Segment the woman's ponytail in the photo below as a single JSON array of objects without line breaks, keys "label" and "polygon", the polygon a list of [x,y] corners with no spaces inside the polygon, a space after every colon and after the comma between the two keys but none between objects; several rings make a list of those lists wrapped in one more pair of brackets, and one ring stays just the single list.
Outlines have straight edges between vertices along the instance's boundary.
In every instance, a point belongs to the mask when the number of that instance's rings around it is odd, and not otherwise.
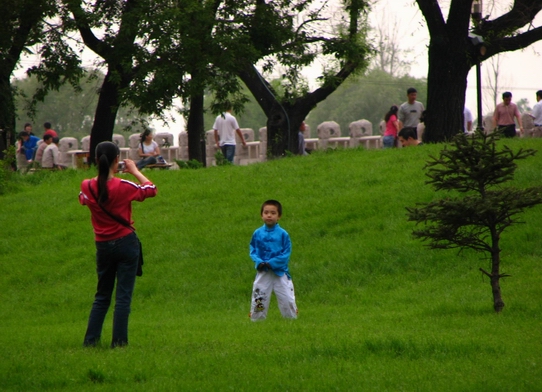
[{"label": "woman's ponytail", "polygon": [[107,141],[98,144],[96,148],[96,160],[98,167],[98,178],[97,182],[98,188],[98,202],[101,204],[107,202],[108,198],[107,182],[109,178],[111,165],[114,163],[116,158],[120,153],[118,146],[114,143]]}]

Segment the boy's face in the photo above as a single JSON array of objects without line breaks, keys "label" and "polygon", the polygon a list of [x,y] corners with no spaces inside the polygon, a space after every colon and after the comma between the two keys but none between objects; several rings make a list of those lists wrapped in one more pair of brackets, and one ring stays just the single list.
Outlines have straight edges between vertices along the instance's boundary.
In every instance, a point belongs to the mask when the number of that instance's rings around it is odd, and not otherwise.
[{"label": "boy's face", "polygon": [[407,147],[410,146],[414,144],[414,139],[411,138],[405,139],[401,136],[398,137],[398,138],[400,142],[403,147]]},{"label": "boy's face", "polygon": [[412,92],[414,93],[407,94],[407,98],[409,103],[411,104],[415,102],[417,97],[417,93],[416,92]]},{"label": "boy's face", "polygon": [[269,227],[273,226],[277,223],[280,218],[277,207],[273,205],[265,205],[263,209],[262,216],[262,218],[265,224]]}]

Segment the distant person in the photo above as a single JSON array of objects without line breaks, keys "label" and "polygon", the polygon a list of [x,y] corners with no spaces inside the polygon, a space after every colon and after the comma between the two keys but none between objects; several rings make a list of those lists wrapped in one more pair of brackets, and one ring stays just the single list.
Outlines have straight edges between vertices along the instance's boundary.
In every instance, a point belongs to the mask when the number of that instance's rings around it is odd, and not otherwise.
[{"label": "distant person", "polygon": [[306,131],[306,124],[303,120],[299,128],[298,135],[298,154],[301,155],[308,155],[305,144],[304,132]]},{"label": "distant person", "polygon": [[236,119],[232,114],[232,108],[229,102],[226,106],[226,111],[222,114],[216,117],[215,122],[213,126],[216,144],[218,148],[220,148],[224,156],[229,162],[233,163],[235,154],[236,142],[235,134],[239,135],[240,138],[244,147],[247,147],[246,142]]},{"label": "distant person", "polygon": [[417,139],[417,133],[415,128],[407,127],[400,130],[398,135],[399,141],[403,147],[416,146],[423,145],[423,143]]},{"label": "distant person", "polygon": [[147,128],[141,135],[141,137],[138,149],[138,154],[140,159],[137,163],[138,170],[141,170],[148,165],[157,164],[160,157],[160,149],[157,143],[153,140],[153,136],[152,132]]},{"label": "distant person", "polygon": [[282,204],[275,200],[266,200],[261,207],[261,215],[264,225],[254,231],[250,244],[250,257],[254,261],[257,272],[253,285],[250,317],[252,321],[266,319],[272,293],[275,292],[279,309],[283,317],[295,319],[298,312],[295,300],[294,288],[288,267],[291,251],[291,241],[288,233],[279,226],[278,222],[282,214]]},{"label": "distant person", "polygon": [[498,131],[502,131],[505,137],[512,138],[516,136],[516,125],[514,120],[514,116],[517,120],[520,128],[520,132],[523,133],[523,129],[520,112],[516,104],[511,102],[512,98],[512,92],[504,92],[502,95],[503,102],[498,104],[495,109],[493,119]]},{"label": "distant person", "polygon": [[29,133],[29,135],[34,135],[33,131],[33,127],[31,123],[25,123],[23,127],[23,131]]},{"label": "distant person", "polygon": [[97,345],[101,337],[103,324],[110,305],[113,292],[116,283],[115,304],[111,348],[128,345],[128,321],[133,293],[140,257],[140,242],[132,226],[131,205],[132,201],[142,201],[157,194],[156,186],[140,172],[132,160],[126,158],[124,172],[132,174],[140,184],[116,177],[120,154],[118,146],[114,143],[108,141],[97,144],[95,158],[98,169],[98,177],[82,181],[79,202],[90,209],[92,225],[94,229],[96,249],[96,268],[98,284],[84,339],[83,345],[92,347]]},{"label": "distant person", "polygon": [[25,131],[19,133],[20,143],[18,147],[20,153],[25,155],[26,160],[29,164],[33,162],[35,153],[37,149],[37,145],[40,139],[36,136],[32,135]]},{"label": "distant person", "polygon": [[538,137],[542,137],[542,90],[538,90],[536,93],[536,97],[537,103],[533,107],[533,109],[530,115],[533,118],[534,122],[533,136]]},{"label": "distant person", "polygon": [[44,135],[50,135],[54,137],[58,137],[58,135],[56,131],[52,129],[52,126],[50,122],[45,122],[43,125],[45,130]]},{"label": "distant person", "polygon": [[49,141],[49,142],[43,153],[41,164],[42,168],[54,169],[54,168],[58,169],[62,169],[64,168],[61,163],[60,158],[60,151],[58,147],[59,140],[58,137],[52,137]]},{"label": "distant person", "polygon": [[43,153],[46,148],[52,141],[53,137],[50,135],[44,135],[43,140],[38,146],[35,156],[35,162],[37,162],[41,165],[42,163]]},{"label": "distant person", "polygon": [[383,148],[389,148],[396,147],[398,131],[399,131],[399,123],[397,117],[398,107],[393,104],[390,109],[386,114],[384,118],[386,123],[386,127],[383,138]]},{"label": "distant person", "polygon": [[424,105],[420,102],[416,100],[417,96],[417,90],[411,87],[407,89],[407,101],[400,106],[398,114],[399,126],[401,128],[412,128],[416,129],[423,111],[425,110]]},{"label": "distant person", "polygon": [[472,112],[471,112],[465,105],[463,114],[464,118],[464,131],[465,133],[469,133],[472,132],[473,118]]}]

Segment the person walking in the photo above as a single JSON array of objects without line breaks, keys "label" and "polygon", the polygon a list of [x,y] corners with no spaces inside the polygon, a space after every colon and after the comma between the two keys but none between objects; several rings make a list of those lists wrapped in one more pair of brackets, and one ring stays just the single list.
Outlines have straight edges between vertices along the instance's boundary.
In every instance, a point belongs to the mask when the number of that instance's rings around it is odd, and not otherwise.
[{"label": "person walking", "polygon": [[90,314],[83,344],[87,347],[96,346],[100,341],[104,320],[110,305],[114,288],[116,284],[115,304],[111,348],[128,345],[128,319],[131,309],[132,296],[141,255],[141,245],[132,225],[131,208],[131,201],[142,201],[157,194],[157,187],[138,170],[134,161],[126,158],[124,172],[133,175],[140,184],[116,177],[120,153],[118,146],[114,143],[106,141],[98,144],[95,151],[95,155],[98,168],[98,176],[82,182],[79,197],[80,204],[88,206],[91,213],[91,221],[94,229],[96,250],[96,267],[98,282],[95,297]]},{"label": "person walking", "polygon": [[425,109],[423,104],[417,100],[417,90],[412,87],[407,89],[407,102],[403,103],[400,107],[398,112],[399,128],[412,128],[416,129],[416,128],[420,121],[422,114]]},{"label": "person walking", "polygon": [[533,110],[529,115],[533,118],[534,122],[533,137],[542,137],[542,90],[538,90],[536,93],[536,97],[537,103],[533,106]]},{"label": "person walking", "polygon": [[216,145],[221,150],[224,157],[226,159],[231,163],[233,163],[235,154],[236,144],[235,134],[237,133],[241,140],[244,147],[247,146],[246,142],[236,119],[232,114],[232,106],[228,102],[226,111],[217,117],[213,126]]},{"label": "person walking", "polygon": [[498,104],[495,109],[493,119],[497,130],[502,132],[506,138],[512,138],[516,136],[516,125],[514,120],[514,116],[517,120],[520,128],[520,132],[523,133],[523,129],[520,112],[516,104],[511,102],[512,98],[512,92],[504,92],[502,95],[503,102]]}]

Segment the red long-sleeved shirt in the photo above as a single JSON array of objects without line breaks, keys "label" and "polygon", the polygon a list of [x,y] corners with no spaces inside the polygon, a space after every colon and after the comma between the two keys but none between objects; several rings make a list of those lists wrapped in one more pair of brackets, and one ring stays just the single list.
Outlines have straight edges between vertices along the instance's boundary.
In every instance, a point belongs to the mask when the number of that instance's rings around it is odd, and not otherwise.
[{"label": "red long-sleeved shirt", "polygon": [[[132,211],[131,204],[132,201],[142,201],[149,197],[154,197],[157,193],[157,187],[150,181],[140,185],[133,182],[115,177],[107,182],[108,192],[108,201],[102,206],[112,215],[122,218],[131,224],[133,224],[131,216]],[[94,230],[96,241],[110,241],[131,234],[132,230],[118,222],[105,213],[99,205],[89,190],[89,182],[93,193],[98,197],[97,180],[92,178],[91,180],[84,180],[81,185],[81,190],[79,194],[79,200],[82,205],[87,205],[91,212],[91,219]]]}]

